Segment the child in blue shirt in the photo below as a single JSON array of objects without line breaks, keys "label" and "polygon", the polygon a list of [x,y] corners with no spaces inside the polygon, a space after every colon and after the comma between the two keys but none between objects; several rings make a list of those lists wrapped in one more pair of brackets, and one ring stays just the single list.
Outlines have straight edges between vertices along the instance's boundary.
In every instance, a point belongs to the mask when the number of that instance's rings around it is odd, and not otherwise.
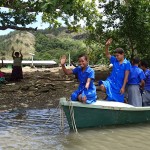
[{"label": "child in blue shirt", "polygon": [[65,66],[66,60],[66,56],[63,56],[61,59],[61,65],[63,70],[66,75],[74,74],[78,76],[79,84],[79,86],[77,90],[72,93],[71,98],[72,101],[79,101],[85,103],[90,104],[94,102],[96,102],[97,95],[96,94],[96,88],[94,84],[94,80],[95,76],[94,71],[88,64],[88,59],[86,55],[83,54],[78,57],[79,66],[73,69],[74,70],[68,69],[67,70]]},{"label": "child in blue shirt", "polygon": [[127,88],[128,99],[128,103],[134,106],[138,107],[142,107],[142,98],[140,90],[140,86],[143,90],[144,86],[145,82],[144,83],[145,76],[143,70],[138,67],[140,60],[139,58],[133,58],[132,63],[132,67],[131,67],[128,79]]},{"label": "child in blue shirt", "polygon": [[140,64],[141,65],[141,69],[144,71],[145,77],[145,83],[144,90],[142,95],[143,101],[143,106],[150,106],[150,70],[148,69],[148,65],[146,61],[142,60]]},{"label": "child in blue shirt", "polygon": [[124,102],[124,96],[125,88],[127,81],[129,73],[130,68],[131,66],[130,62],[125,59],[124,56],[124,52],[122,48],[117,48],[115,51],[115,56],[111,56],[109,52],[109,47],[112,42],[112,39],[109,39],[106,43],[105,49],[105,53],[106,57],[110,59],[111,64],[113,64],[113,68],[110,76],[104,81],[100,80],[99,83],[100,89],[104,92],[106,92],[107,96],[107,100],[120,102]]}]

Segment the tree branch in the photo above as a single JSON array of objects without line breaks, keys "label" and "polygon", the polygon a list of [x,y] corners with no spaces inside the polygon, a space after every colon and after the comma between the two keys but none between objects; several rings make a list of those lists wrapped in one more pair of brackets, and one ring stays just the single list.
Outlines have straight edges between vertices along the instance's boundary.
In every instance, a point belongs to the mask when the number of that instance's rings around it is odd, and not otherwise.
[{"label": "tree branch", "polygon": [[28,31],[32,30],[37,31],[37,27],[35,28],[28,27],[30,28],[26,27],[21,27],[8,25],[6,26],[0,26],[0,30],[5,30],[9,28],[11,29],[18,30],[24,30]]}]

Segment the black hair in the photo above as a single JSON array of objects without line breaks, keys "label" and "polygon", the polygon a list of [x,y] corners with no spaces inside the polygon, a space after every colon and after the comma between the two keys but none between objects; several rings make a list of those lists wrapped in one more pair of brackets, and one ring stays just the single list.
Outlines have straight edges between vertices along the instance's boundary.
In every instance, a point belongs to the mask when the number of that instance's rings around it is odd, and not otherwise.
[{"label": "black hair", "polygon": [[114,53],[124,54],[124,50],[121,48],[116,48],[114,52],[116,52]]},{"label": "black hair", "polygon": [[139,64],[140,60],[138,57],[136,57],[132,59],[132,64]]},{"label": "black hair", "polygon": [[19,52],[15,52],[15,55],[19,55]]},{"label": "black hair", "polygon": [[87,62],[88,60],[88,56],[85,54],[80,54],[78,57],[78,59],[82,57],[84,57]]},{"label": "black hair", "polygon": [[145,60],[141,60],[141,64],[140,62],[141,66],[145,66],[143,67],[148,68],[148,64]]}]

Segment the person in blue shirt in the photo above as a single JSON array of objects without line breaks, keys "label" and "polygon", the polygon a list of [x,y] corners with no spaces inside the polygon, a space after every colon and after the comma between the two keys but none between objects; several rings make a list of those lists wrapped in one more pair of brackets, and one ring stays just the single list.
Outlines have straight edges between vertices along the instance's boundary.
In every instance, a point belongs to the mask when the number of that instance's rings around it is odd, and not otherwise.
[{"label": "person in blue shirt", "polygon": [[109,46],[111,45],[112,41],[111,37],[106,43],[105,46],[105,53],[106,57],[110,59],[111,64],[113,64],[112,72],[111,73],[109,77],[104,81],[100,80],[99,82],[100,90],[104,92],[106,92],[107,97],[106,99],[110,101],[123,102],[124,102],[124,98],[125,88],[127,81],[129,73],[129,71],[131,66],[130,62],[125,59],[124,56],[124,50],[121,48],[117,48],[115,51],[115,56],[111,56],[109,52]]},{"label": "person in blue shirt", "polygon": [[148,69],[148,65],[146,61],[142,60],[140,64],[141,65],[141,69],[144,71],[146,79],[145,77],[145,84],[142,96],[143,100],[143,104],[141,105],[146,106],[150,106],[150,70]]},{"label": "person in blue shirt", "polygon": [[96,102],[97,97],[96,92],[96,88],[94,84],[94,80],[95,76],[94,70],[88,65],[88,58],[85,54],[81,54],[78,58],[79,66],[78,66],[72,70],[71,69],[67,69],[64,64],[66,63],[66,56],[62,56],[61,61],[61,65],[64,72],[67,75],[73,74],[78,76],[79,84],[79,86],[77,90],[72,93],[71,98],[72,101],[79,101],[85,103],[90,104],[94,102]]},{"label": "person in blue shirt", "polygon": [[143,89],[145,84],[144,79],[145,79],[145,75],[142,69],[138,67],[139,63],[140,63],[140,59],[136,57],[137,58],[133,58],[132,61],[132,67],[131,67],[128,79],[127,88],[128,99],[128,103],[134,106],[138,107],[142,107],[142,98],[140,90],[141,87]]}]

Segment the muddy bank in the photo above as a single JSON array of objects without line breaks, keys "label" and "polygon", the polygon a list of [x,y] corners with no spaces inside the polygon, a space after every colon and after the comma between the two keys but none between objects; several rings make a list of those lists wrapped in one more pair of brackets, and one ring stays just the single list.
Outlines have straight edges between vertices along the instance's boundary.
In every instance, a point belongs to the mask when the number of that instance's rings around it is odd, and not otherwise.
[{"label": "muddy bank", "polygon": [[[64,75],[60,67],[55,68],[41,69],[33,68],[25,67],[27,68],[23,68],[23,72],[24,78],[23,80],[19,82],[15,82],[9,81],[11,70],[3,68],[2,70],[5,74],[6,79],[8,82],[5,84],[0,84],[1,88],[0,93],[0,110],[16,109],[29,108],[46,108],[57,107],[59,103],[59,99],[62,97],[66,97],[69,98],[71,93],[78,87],[78,82],[74,75],[68,76]],[[96,72],[97,77],[96,79],[100,78],[105,79],[108,74],[108,71],[100,71],[104,73],[101,73],[97,70]],[[103,99],[105,96],[105,94],[99,91],[97,93],[98,95],[98,99]],[[96,86],[97,84],[97,79],[95,82]],[[99,75],[97,75],[98,72]]]}]

